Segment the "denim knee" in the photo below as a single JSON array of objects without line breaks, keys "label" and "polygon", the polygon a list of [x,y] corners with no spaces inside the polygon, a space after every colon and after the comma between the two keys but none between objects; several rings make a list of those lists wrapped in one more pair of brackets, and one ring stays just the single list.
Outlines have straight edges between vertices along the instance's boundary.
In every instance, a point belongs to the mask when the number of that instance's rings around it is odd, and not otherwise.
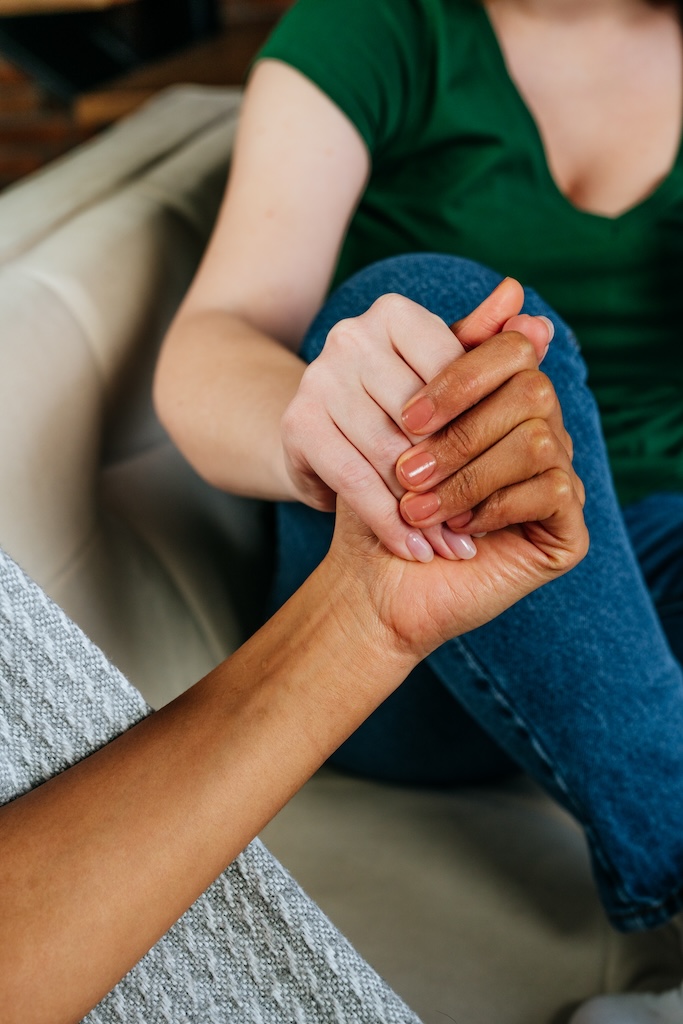
[{"label": "denim knee", "polygon": [[[350,277],[332,293],[312,323],[303,342],[300,354],[308,363],[320,354],[330,329],[340,320],[361,315],[382,295],[389,293],[401,294],[425,307],[449,324],[467,315],[489,295],[503,278],[499,273],[472,260],[462,257],[429,253],[419,253],[392,257],[372,264]],[[586,371],[575,336],[558,314],[533,291],[526,289],[523,311],[532,315],[544,315],[551,319],[555,328],[555,338],[551,346],[552,364],[557,364],[559,372],[570,373],[580,385],[585,383]]]}]

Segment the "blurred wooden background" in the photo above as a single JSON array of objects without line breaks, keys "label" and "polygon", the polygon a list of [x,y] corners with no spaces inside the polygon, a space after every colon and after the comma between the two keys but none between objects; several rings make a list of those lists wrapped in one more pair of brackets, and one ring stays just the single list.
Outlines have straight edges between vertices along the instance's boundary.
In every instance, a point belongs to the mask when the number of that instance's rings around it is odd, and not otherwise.
[{"label": "blurred wooden background", "polygon": [[[291,0],[189,0],[202,6],[185,22],[168,17],[174,0],[0,0],[0,188],[35,170],[133,109],[160,89],[176,83],[241,84],[250,61]],[[97,29],[113,29],[112,40],[131,43],[128,54],[111,46],[111,52],[94,50],[88,63],[87,34],[81,39],[78,33],[94,24],[97,45],[104,34]],[[144,39],[137,26],[145,12],[148,24],[155,24],[149,13],[159,12],[153,39]],[[79,73],[86,82],[95,77],[96,83],[79,89]],[[78,54],[83,66],[75,68],[73,53]],[[60,6],[59,16],[45,12]]]}]

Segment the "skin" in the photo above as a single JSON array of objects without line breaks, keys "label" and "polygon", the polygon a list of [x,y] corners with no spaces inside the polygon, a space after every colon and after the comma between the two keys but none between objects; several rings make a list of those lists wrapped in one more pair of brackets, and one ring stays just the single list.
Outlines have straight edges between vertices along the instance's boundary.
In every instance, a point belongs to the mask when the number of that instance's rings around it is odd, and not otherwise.
[{"label": "skin", "polygon": [[[436,518],[412,519],[408,498],[397,508],[408,479],[392,475],[391,467],[420,437],[397,418],[396,407],[411,385],[417,391],[459,354],[443,325],[410,313],[411,328],[406,330],[406,302],[390,296],[350,326],[348,322],[332,331],[322,357],[307,371],[296,354],[305,331],[324,298],[344,235],[370,173],[369,155],[358,132],[333,103],[295,70],[275,60],[257,64],[247,89],[229,185],[214,235],[193,285],[165,341],[154,385],[158,413],[175,441],[200,474],[220,488],[270,499],[295,499],[328,511],[339,493],[392,551],[407,559],[449,554],[439,523],[464,513],[461,500],[444,500]],[[611,217],[649,195],[670,169],[677,147],[683,102],[681,34],[674,7],[633,0],[490,0],[487,8],[513,78],[535,116],[558,189],[583,209]],[[547,382],[532,379],[534,368],[526,363],[520,370],[526,380],[505,393],[516,409],[513,424],[498,418],[498,435],[472,421],[489,416],[495,377],[482,388],[488,403],[467,410],[468,428],[487,438],[489,457],[465,468],[457,443],[448,455],[448,434],[441,437],[438,450],[441,498],[448,476],[468,472],[473,499],[494,483],[504,489],[509,458],[523,462],[528,435],[516,429],[528,419],[524,397],[546,395]],[[479,344],[504,327],[523,330],[540,358],[549,336],[540,321],[509,322],[521,309],[521,290],[508,284],[495,314],[483,313],[491,328],[475,333]],[[544,420],[562,446],[567,444],[556,412],[544,398],[531,418]],[[374,366],[373,380],[387,380],[386,393],[368,398],[364,368]],[[417,533],[431,544],[417,549],[410,539]],[[485,471],[485,482],[470,479]]]},{"label": "skin", "polygon": [[[584,487],[572,469],[573,442],[563,426],[560,409],[550,381],[536,369],[536,352],[524,336],[508,330],[496,335],[463,358],[452,363],[415,396],[403,411],[403,422],[417,433],[432,435],[399,458],[395,475],[407,488],[399,506],[405,519],[426,528],[445,521],[452,530],[468,529],[472,534],[493,529],[501,507],[506,507],[517,521],[523,521],[522,508],[515,503],[516,485],[533,464],[539,474],[554,466],[562,466],[583,505]],[[520,420],[516,412],[524,408],[524,418]],[[491,371],[495,365],[498,377]]]},{"label": "skin", "polygon": [[[398,516],[395,478],[387,485],[387,469],[411,441],[379,401],[368,404],[360,372],[372,350],[377,378],[385,380],[396,418],[396,396],[406,397],[406,375],[413,391],[426,381],[395,349],[407,305],[396,296],[382,302],[356,321],[358,346],[344,344],[344,324],[330,336],[337,353],[308,369],[294,352],[327,289],[345,229],[370,171],[367,152],[355,129],[327,98],[294,70],[271,60],[257,67],[247,93],[228,192],[205,259],[163,347],[155,380],[155,402],[161,419],[188,460],[215,486],[258,497],[301,500],[315,508],[331,509],[338,492],[394,553],[413,559],[407,540],[414,531]],[[471,345],[505,326],[523,326],[541,355],[549,339],[547,325],[529,318],[509,324],[521,308],[523,292],[515,282],[508,282],[474,317],[470,329]],[[415,306],[423,331],[418,348],[429,354],[424,373],[432,375],[463,351],[443,323]],[[361,453],[367,436],[379,439],[379,445]],[[351,413],[350,426],[339,417],[338,409]],[[306,182],[290,195],[289,181]],[[277,174],[270,157],[279,153]],[[444,543],[438,553],[453,557]],[[275,118],[270,103],[277,96]]]},{"label": "skin", "polygon": [[[578,208],[610,217],[619,215],[649,195],[670,171],[678,150],[683,112],[683,52],[678,7],[671,4],[656,7],[634,0],[493,0],[486,5],[512,76],[539,126],[550,170],[560,191]],[[552,54],[552,60],[539,59],[543,53]]]},{"label": "skin", "polygon": [[[575,481],[561,452],[556,464],[530,467],[530,474],[481,519],[496,532],[483,539],[477,559],[454,562],[439,558],[425,565],[393,556],[341,500],[331,552],[293,598],[244,647],[179,698],[79,764],[0,810],[0,1002],[4,1024],[68,1024],[79,1021],[158,939],[342,741],[383,701],[421,659],[451,636],[477,627],[535,588],[569,570],[584,556],[588,542]],[[450,396],[445,390],[435,414],[448,417]]]},{"label": "skin", "polygon": [[[334,508],[335,492],[353,495],[354,509],[396,554],[428,561],[434,551],[446,558],[455,558],[451,537],[438,527],[421,531],[428,542],[407,529],[396,501],[405,491],[395,471],[396,460],[418,440],[421,430],[411,431],[401,416],[401,406],[426,379],[436,383],[437,375],[463,356],[466,348],[453,337],[460,335],[467,346],[476,347],[493,332],[505,329],[521,361],[537,368],[539,353],[547,347],[548,325],[528,316],[516,316],[499,323],[509,310],[521,307],[522,291],[518,283],[509,278],[470,316],[450,329],[438,318],[402,295],[383,296],[364,315],[338,323],[329,333],[322,355],[305,370],[298,391],[284,414],[280,428],[287,439],[285,457],[292,479],[299,478],[306,484],[309,505],[326,511]],[[480,361],[482,395],[500,382],[489,357]],[[548,412],[561,427],[561,415],[553,392]],[[519,402],[511,414],[516,420],[526,418],[528,412]],[[310,425],[316,423],[315,444],[311,443]],[[537,339],[535,347],[520,330]],[[425,337],[431,339],[428,346],[422,345]],[[321,411],[321,395],[327,399]]]},{"label": "skin", "polygon": [[[293,599],[240,651],[177,700],[87,760],[0,811],[0,1005],[9,1024],[77,1021],[141,956],[328,755],[430,651],[455,634],[475,628],[529,592],[576,565],[588,546],[581,513],[583,490],[571,467],[571,446],[551,384],[537,367],[548,340],[547,324],[518,318],[522,289],[510,280],[453,331],[392,295],[332,334],[329,352],[308,372],[295,352],[326,292],[343,236],[369,174],[369,157],[354,127],[309,81],[278,62],[263,62],[250,80],[228,193],[205,260],[164,346],[154,390],[160,415],[196,469],[219,487],[267,498],[296,498],[319,508],[337,507],[337,528],[331,552]],[[616,0],[491,0],[490,12],[513,75],[538,120],[557,185],[581,208],[612,216],[646,196],[669,170],[681,117],[681,45],[672,9]],[[371,357],[380,359],[392,386],[363,410],[363,368]],[[476,558],[453,561],[443,523],[478,534]],[[419,565],[406,540],[417,529],[437,549],[445,538],[444,556]],[[363,426],[352,466],[342,443],[348,410]],[[578,70],[594,75],[577,105],[562,106],[570,84],[580,86]],[[415,519],[411,499],[435,494],[438,510]],[[329,443],[322,460],[315,441],[324,430]],[[363,449],[372,431],[383,443]]]}]

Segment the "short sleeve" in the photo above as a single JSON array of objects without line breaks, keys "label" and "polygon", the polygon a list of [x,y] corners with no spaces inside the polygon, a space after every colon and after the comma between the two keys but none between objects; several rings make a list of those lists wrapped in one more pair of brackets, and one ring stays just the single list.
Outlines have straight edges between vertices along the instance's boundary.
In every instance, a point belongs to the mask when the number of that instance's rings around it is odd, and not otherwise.
[{"label": "short sleeve", "polygon": [[311,80],[340,108],[356,127],[373,155],[389,146],[410,121],[419,120],[419,107],[425,100],[425,71],[430,61],[430,27],[428,14],[421,0],[299,0],[281,20],[255,59],[272,58],[290,64]]}]

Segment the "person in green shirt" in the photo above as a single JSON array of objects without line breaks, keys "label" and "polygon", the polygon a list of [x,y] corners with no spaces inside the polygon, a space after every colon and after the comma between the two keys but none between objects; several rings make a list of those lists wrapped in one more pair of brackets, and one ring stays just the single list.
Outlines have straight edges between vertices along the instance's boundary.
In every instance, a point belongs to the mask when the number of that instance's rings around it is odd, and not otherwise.
[{"label": "person in green shirt", "polygon": [[[439,648],[332,758],[338,765],[389,779],[430,783],[487,778],[521,764],[575,815],[586,830],[601,897],[614,924],[625,929],[658,926],[683,908],[683,428],[680,277],[683,266],[683,38],[676,4],[626,0],[300,0],[272,33],[250,76],[226,199],[202,266],[164,344],[155,382],[156,408],[177,444],[202,475],[220,488],[280,501],[277,600],[284,600],[327,550],[336,495],[344,499],[390,551],[410,561],[482,557],[495,530],[526,521],[516,488],[531,452],[564,450],[584,482],[592,549],[580,567],[479,630]],[[683,989],[665,995],[591,1001],[579,1013],[576,1024],[683,1022]],[[478,306],[475,329],[456,323]],[[549,412],[555,389],[565,421]],[[507,417],[521,405],[528,411],[523,424]],[[497,360],[516,371],[496,381]]]}]

